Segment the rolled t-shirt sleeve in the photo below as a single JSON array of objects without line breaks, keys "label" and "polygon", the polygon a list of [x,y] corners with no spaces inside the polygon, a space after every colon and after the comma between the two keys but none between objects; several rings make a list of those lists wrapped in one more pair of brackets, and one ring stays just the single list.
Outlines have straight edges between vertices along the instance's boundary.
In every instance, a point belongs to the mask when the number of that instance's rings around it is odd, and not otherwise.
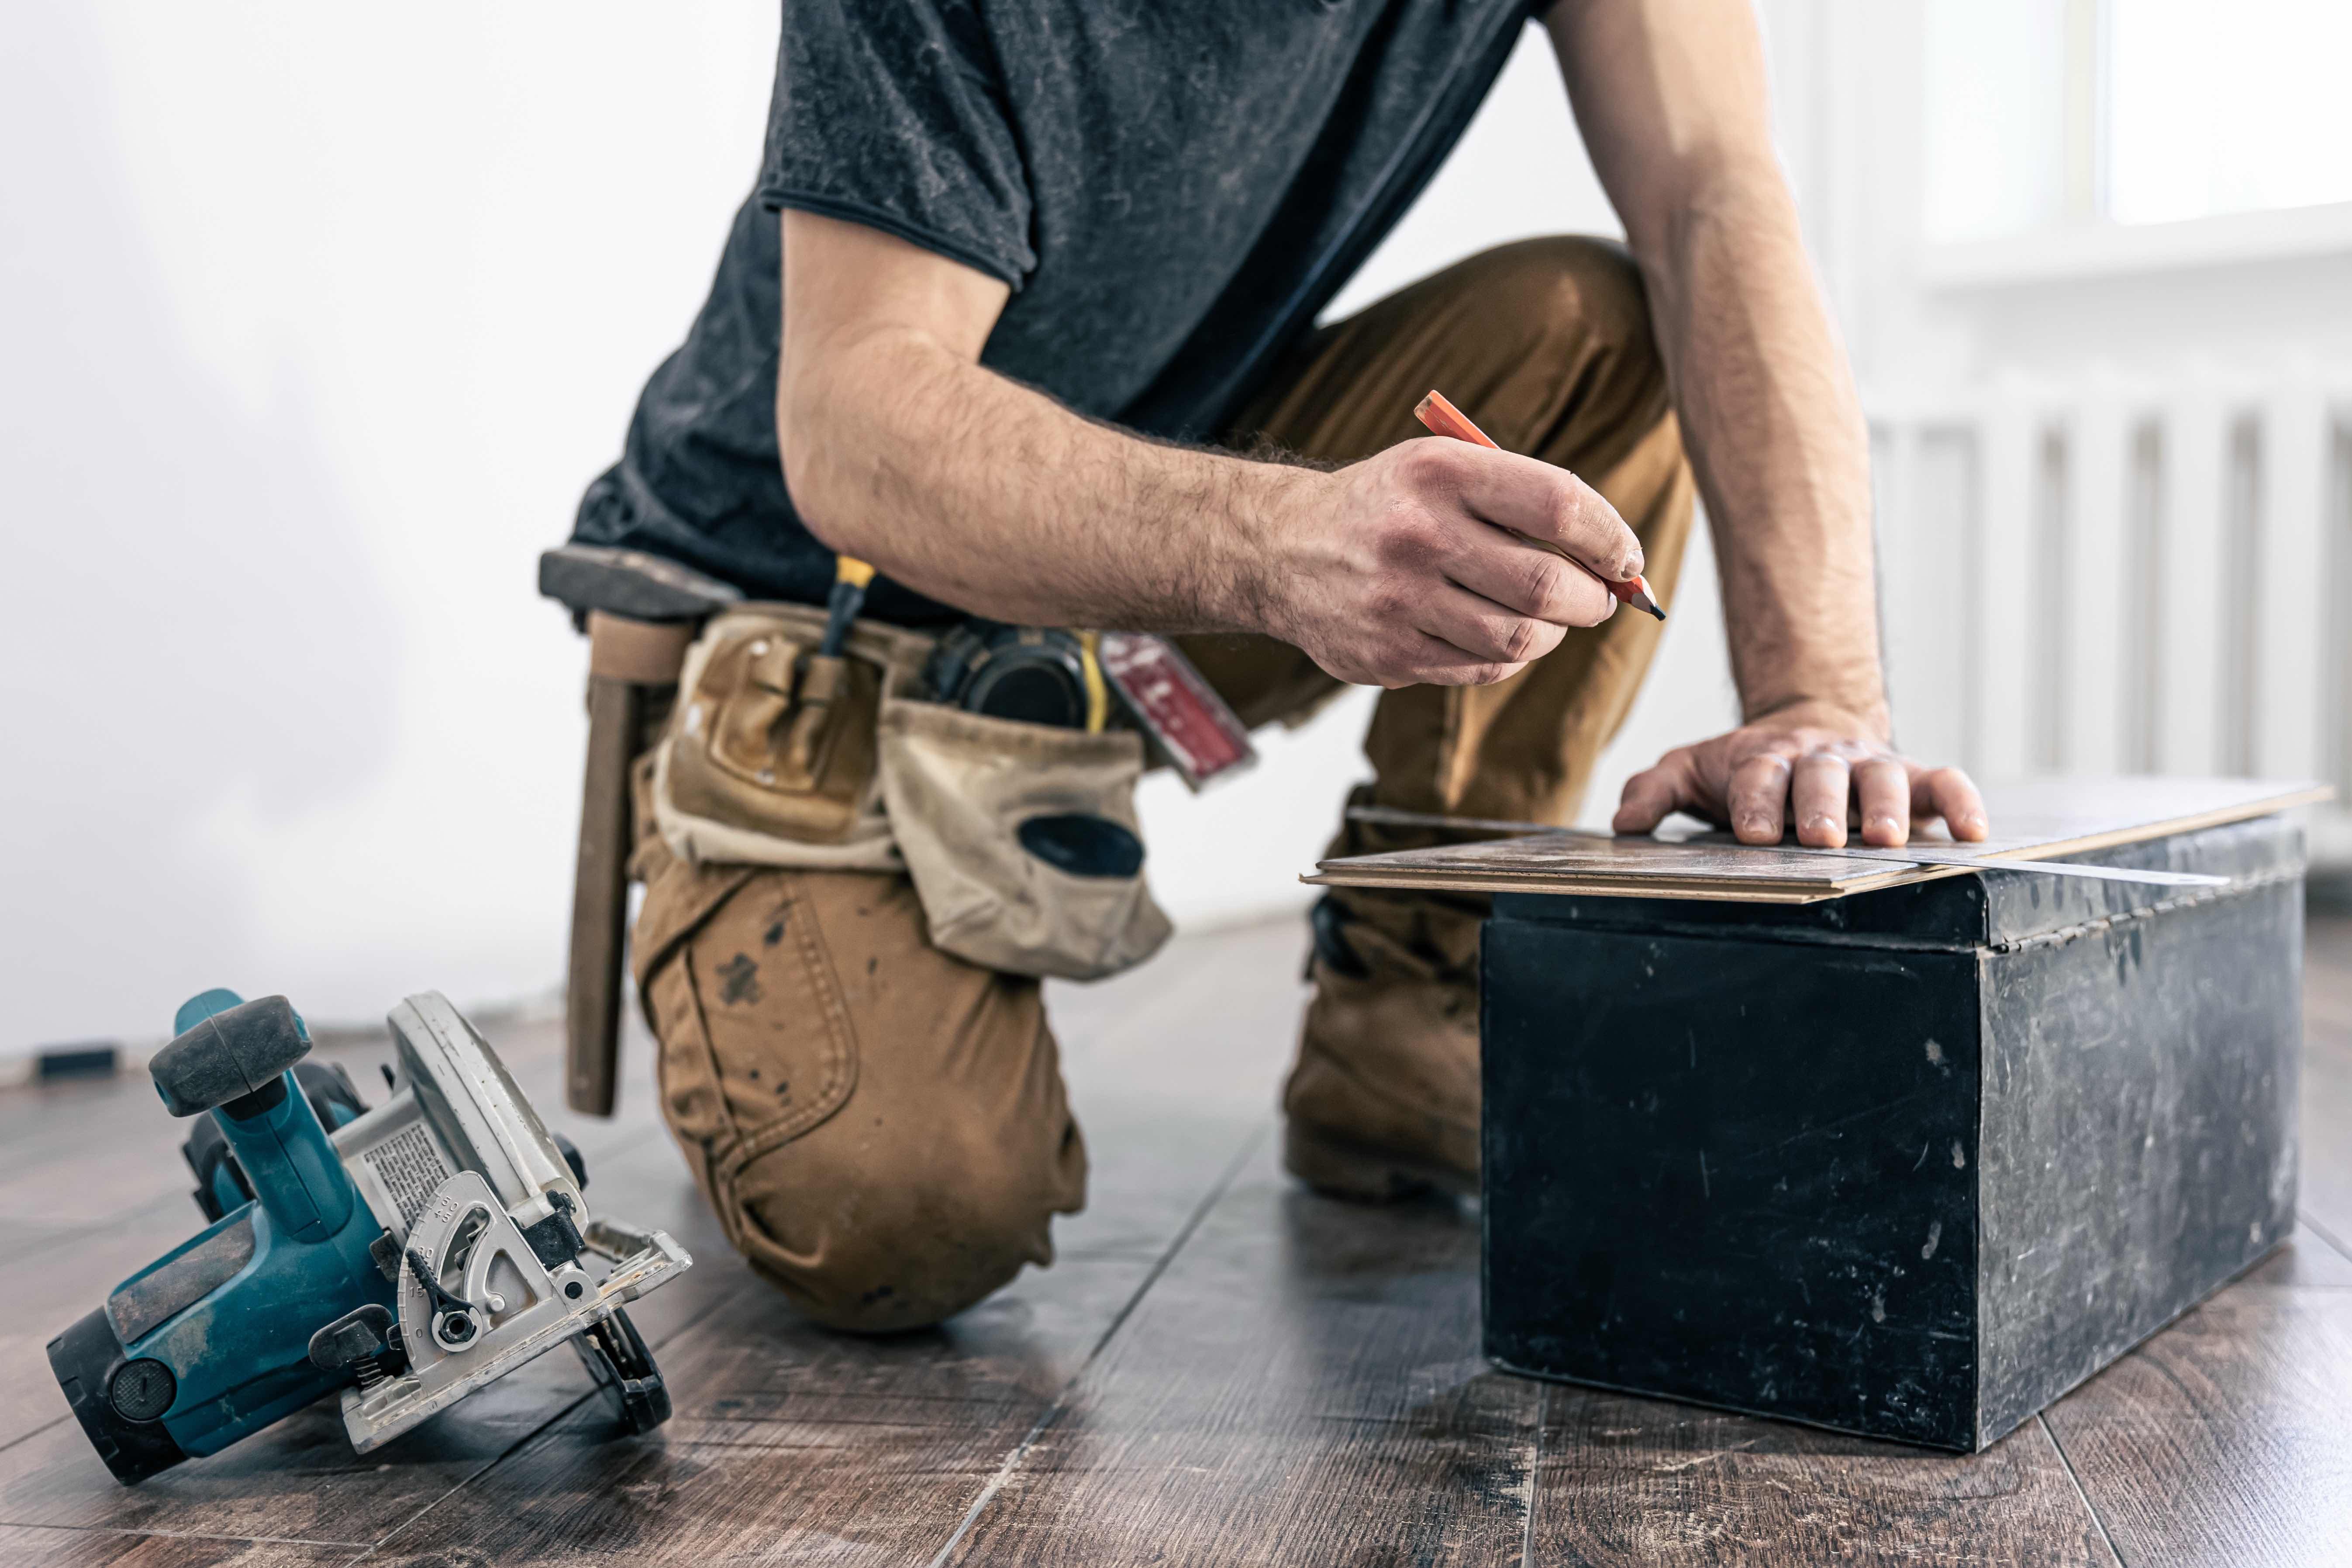
[{"label": "rolled t-shirt sleeve", "polygon": [[968,0],[787,0],[758,196],[771,209],[797,208],[876,227],[992,275],[1018,289],[1037,263],[1030,239],[1032,196],[992,47]]}]

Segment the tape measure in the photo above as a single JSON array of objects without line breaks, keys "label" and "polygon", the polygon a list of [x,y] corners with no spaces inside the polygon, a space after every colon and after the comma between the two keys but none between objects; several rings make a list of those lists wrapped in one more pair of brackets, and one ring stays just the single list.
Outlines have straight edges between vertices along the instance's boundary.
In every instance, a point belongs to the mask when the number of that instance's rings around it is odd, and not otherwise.
[{"label": "tape measure", "polygon": [[943,637],[926,668],[924,680],[932,699],[978,714],[1098,733],[1109,720],[1110,692],[1099,661],[1096,633],[1011,625],[973,618],[956,626]]}]

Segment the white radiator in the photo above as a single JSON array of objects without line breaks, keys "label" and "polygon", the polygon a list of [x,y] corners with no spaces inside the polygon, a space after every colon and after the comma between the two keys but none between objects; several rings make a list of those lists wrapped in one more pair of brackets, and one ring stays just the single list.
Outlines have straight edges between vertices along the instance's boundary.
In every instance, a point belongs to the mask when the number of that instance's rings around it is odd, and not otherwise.
[{"label": "white radiator", "polygon": [[1899,742],[1916,755],[1956,756],[1980,778],[2072,773],[2223,773],[2331,781],[2341,797],[2310,819],[2315,859],[2352,866],[2352,374],[2310,370],[2236,381],[2206,366],[2158,381],[2096,378],[2061,386],[2008,378],[1966,398],[1881,401],[1873,421],[1883,615]]}]

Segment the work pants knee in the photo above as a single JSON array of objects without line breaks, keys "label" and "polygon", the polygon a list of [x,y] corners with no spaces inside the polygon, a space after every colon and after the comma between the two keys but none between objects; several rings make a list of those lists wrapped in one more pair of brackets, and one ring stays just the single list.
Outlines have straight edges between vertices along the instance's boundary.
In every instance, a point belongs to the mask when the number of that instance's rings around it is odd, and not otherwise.
[{"label": "work pants knee", "polygon": [[1087,1163],[1083,1141],[1068,1108],[1036,981],[972,967],[929,946],[919,901],[904,875],[689,866],[670,858],[656,843],[639,855],[648,883],[634,941],[641,994],[656,1038],[662,1112],[733,1246],[802,1310],[833,1327],[877,1332],[925,1326],[981,1300],[1029,1264],[1051,1263],[1050,1216],[1082,1207]]}]

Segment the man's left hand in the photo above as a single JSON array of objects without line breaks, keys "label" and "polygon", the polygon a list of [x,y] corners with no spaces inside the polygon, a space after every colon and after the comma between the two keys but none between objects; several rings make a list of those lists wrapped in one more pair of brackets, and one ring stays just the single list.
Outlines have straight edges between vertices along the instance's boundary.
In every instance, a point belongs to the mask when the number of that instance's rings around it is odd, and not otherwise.
[{"label": "man's left hand", "polygon": [[1858,819],[1864,846],[1896,848],[1907,841],[1913,818],[1943,817],[1955,840],[1982,840],[1990,830],[1986,810],[1975,784],[1957,767],[1927,767],[1889,749],[1881,731],[1857,715],[1827,704],[1806,702],[1790,706],[1712,740],[1675,750],[1626,783],[1612,828],[1621,834],[1647,833],[1677,810],[1730,827],[1742,843],[1777,843],[1793,817],[1799,842],[1810,847],[1842,848],[1848,841],[1850,817]]}]

